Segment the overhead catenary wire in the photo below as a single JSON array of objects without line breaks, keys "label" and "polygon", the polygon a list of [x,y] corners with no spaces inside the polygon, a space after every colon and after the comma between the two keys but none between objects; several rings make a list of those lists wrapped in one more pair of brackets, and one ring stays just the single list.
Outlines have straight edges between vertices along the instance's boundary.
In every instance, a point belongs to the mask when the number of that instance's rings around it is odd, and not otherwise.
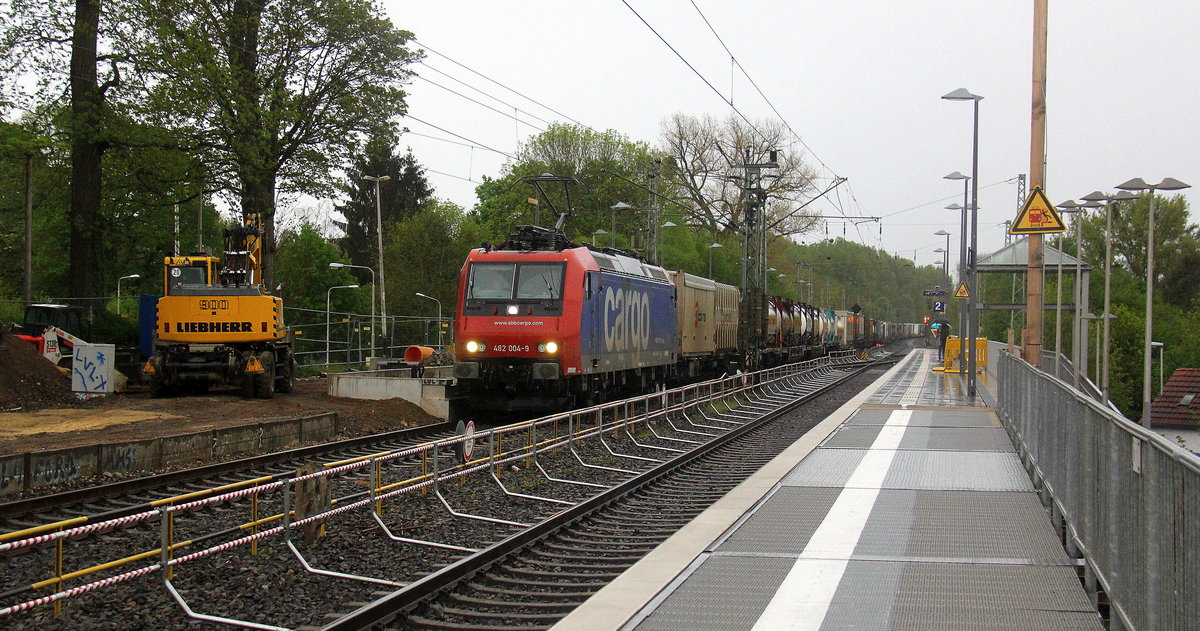
[{"label": "overhead catenary wire", "polygon": [[729,55],[731,60],[760,96],[784,125],[818,163],[836,177],[841,177],[822,160],[793,128],[783,115],[779,111],[738,60],[717,32],[701,9],[697,5],[694,0],[690,0],[691,4],[722,47]]},{"label": "overhead catenary wire", "polygon": [[449,92],[489,110],[528,126],[542,132],[546,131],[546,129],[537,125],[531,123],[509,113],[498,109],[448,87],[442,85],[429,79],[418,75],[417,77],[423,81]]},{"label": "overhead catenary wire", "polygon": [[592,129],[591,127],[549,106],[475,70],[459,62],[415,39],[411,40],[422,48],[439,56],[471,73],[476,75],[502,88],[563,118],[588,129]]},{"label": "overhead catenary wire", "polygon": [[753,129],[763,140],[769,140],[764,133],[755,126],[753,122],[733,104],[732,100],[725,96],[676,49],[639,13],[625,0],[621,0],[623,4],[649,29],[706,85],[723,101],[731,107],[735,113]]},{"label": "overhead catenary wire", "polygon": [[[552,121],[545,119],[485,91],[445,72],[423,61],[419,62],[422,66],[439,74],[463,86],[518,112],[547,125],[552,124]],[[428,79],[420,75],[415,75],[419,78],[428,81]]]},{"label": "overhead catenary wire", "polygon": [[494,152],[512,159],[516,159],[515,155],[501,150],[495,149],[484,144],[448,130],[409,114],[405,114],[405,118],[416,121],[465,141],[472,144],[478,148]]}]

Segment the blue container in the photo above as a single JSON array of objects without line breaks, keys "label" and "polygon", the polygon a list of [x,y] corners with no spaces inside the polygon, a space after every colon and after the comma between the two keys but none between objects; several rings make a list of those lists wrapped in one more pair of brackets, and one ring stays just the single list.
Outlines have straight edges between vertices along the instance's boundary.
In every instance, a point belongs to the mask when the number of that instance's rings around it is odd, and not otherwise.
[{"label": "blue container", "polygon": [[588,272],[590,293],[584,297],[581,316],[580,344],[583,374],[591,374],[673,364],[679,351],[678,323],[673,285],[665,281],[628,276],[601,270]]},{"label": "blue container", "polygon": [[153,354],[157,328],[157,301],[162,296],[143,294],[139,296],[138,309],[138,348],[146,358]]}]

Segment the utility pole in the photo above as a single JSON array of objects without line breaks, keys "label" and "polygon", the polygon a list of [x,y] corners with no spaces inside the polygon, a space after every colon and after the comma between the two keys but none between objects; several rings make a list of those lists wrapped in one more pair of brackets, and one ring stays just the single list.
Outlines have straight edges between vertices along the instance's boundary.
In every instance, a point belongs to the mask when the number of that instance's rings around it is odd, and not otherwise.
[{"label": "utility pole", "polygon": [[740,316],[741,337],[747,354],[747,361],[750,366],[757,367],[766,333],[766,267],[766,253],[767,236],[765,207],[766,191],[761,187],[762,169],[778,169],[777,150],[770,150],[768,163],[750,163],[750,149],[745,149],[743,168],[745,173],[741,181],[741,200],[744,209],[745,243],[741,285],[743,299]]},{"label": "utility pole", "polygon": [[659,211],[657,191],[657,184],[661,159],[655,159],[654,165],[647,174],[649,197],[647,208],[649,227],[648,234],[651,240],[647,245],[648,259],[655,264],[660,264],[659,241]]},{"label": "utility pole", "polygon": [[32,304],[32,220],[33,155],[29,153],[26,157],[25,174],[25,238],[24,265],[25,269],[23,289],[25,305]]},{"label": "utility pole", "polygon": [[[1029,184],[1032,188],[1044,187],[1047,61],[1047,42],[1048,0],[1034,0],[1034,17],[1031,132]],[[1041,361],[1044,312],[1044,259],[1043,238],[1042,234],[1030,234],[1028,238],[1028,261],[1026,291],[1026,327],[1022,336],[1023,358],[1033,366],[1040,367]]]}]

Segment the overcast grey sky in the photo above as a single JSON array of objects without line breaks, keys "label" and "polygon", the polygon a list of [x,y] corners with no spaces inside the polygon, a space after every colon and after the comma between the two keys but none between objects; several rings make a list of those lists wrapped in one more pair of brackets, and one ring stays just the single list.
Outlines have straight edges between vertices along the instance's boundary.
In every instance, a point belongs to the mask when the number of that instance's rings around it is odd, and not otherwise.
[{"label": "overcast grey sky", "polygon": [[[975,2],[867,0],[839,2],[741,0],[737,2],[695,1],[732,53],[813,153],[824,178],[848,177],[839,196],[811,207],[823,214],[883,216],[883,223],[845,227],[847,238],[930,264],[941,257],[931,251],[945,242],[933,232],[948,229],[957,255],[958,214],[942,207],[961,198],[962,184],[941,179],[951,171],[971,172],[971,103],[940,100],[940,96],[962,86],[983,97],[980,115],[980,251],[986,253],[1004,245],[1003,221],[1016,217],[1016,174],[1029,171],[1032,27],[1032,0]],[[1200,56],[1200,3],[1176,1],[1064,0],[1050,2],[1048,94],[1047,193],[1054,204],[1140,176],[1153,183],[1168,175],[1200,187],[1198,60]],[[661,121],[673,112],[725,116],[732,110],[664,45],[621,0],[487,2],[382,0],[396,26],[412,31],[422,44],[597,130],[610,128],[657,146]],[[424,77],[512,113],[512,105],[549,121],[565,119],[505,91],[430,51],[409,91],[410,118],[403,122],[415,133],[462,142],[425,122],[509,154],[536,129],[475,104],[430,83]],[[628,0],[632,7],[747,117],[775,116],[740,72],[733,74],[729,57],[689,0]],[[472,179],[499,174],[504,155],[410,134],[402,140],[428,169],[438,195],[469,208],[475,202]],[[445,77],[441,71],[505,100],[509,107],[492,101]],[[831,221],[828,234],[840,237],[844,224]],[[524,113],[520,119],[545,126]]]}]

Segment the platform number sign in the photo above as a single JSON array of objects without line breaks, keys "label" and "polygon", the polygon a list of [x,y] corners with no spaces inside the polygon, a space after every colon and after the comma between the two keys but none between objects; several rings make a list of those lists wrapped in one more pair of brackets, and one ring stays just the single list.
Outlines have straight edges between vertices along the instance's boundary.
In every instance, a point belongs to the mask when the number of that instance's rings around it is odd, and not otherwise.
[{"label": "platform number sign", "polygon": [[460,420],[457,426],[457,433],[462,435],[463,439],[456,444],[456,453],[461,463],[466,463],[472,460],[473,454],[475,427],[473,421],[464,422]]},{"label": "platform number sign", "polygon": [[935,301],[933,304],[933,311],[940,313],[945,313],[946,309],[946,303],[943,301]]}]

